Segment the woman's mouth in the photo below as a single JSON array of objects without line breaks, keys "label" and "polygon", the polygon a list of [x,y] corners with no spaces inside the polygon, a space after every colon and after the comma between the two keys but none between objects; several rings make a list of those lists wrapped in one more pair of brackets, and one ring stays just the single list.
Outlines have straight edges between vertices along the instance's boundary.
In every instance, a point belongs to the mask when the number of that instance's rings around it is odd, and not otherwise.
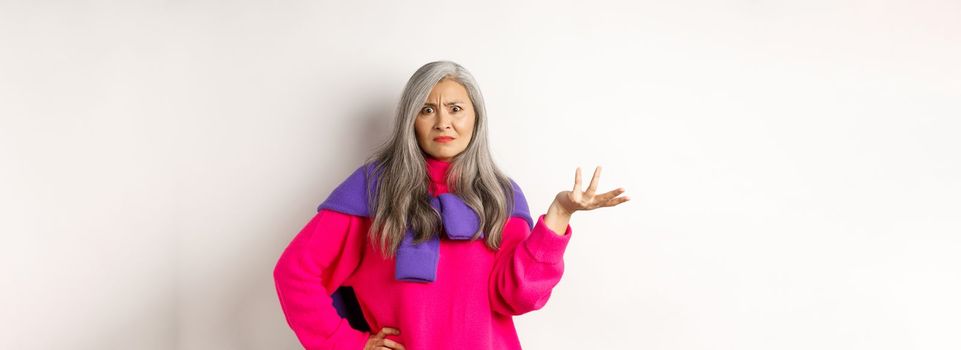
[{"label": "woman's mouth", "polygon": [[445,136],[441,136],[443,137],[438,137],[434,138],[434,141],[442,143],[446,143],[450,142],[455,139],[453,137]]}]

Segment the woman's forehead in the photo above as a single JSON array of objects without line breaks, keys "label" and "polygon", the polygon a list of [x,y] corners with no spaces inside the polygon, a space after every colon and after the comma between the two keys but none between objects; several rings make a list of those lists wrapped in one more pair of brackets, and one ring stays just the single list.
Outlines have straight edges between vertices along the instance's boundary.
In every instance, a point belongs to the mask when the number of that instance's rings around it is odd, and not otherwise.
[{"label": "woman's forehead", "polygon": [[467,93],[466,89],[463,85],[456,81],[449,79],[443,79],[434,85],[431,91],[431,95],[439,92],[448,94],[452,93],[465,94]]},{"label": "woman's forehead", "polygon": [[445,101],[445,105],[457,103],[464,103],[470,100],[469,99],[466,89],[458,83],[454,82],[453,85],[437,83],[427,98],[428,101],[433,101],[440,100]]}]

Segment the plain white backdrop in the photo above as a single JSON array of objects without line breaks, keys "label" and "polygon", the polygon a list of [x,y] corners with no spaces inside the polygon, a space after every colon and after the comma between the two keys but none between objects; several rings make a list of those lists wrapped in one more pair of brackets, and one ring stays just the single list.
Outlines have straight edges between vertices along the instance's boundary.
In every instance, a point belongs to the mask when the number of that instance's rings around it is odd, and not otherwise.
[{"label": "plain white backdrop", "polygon": [[316,207],[389,132],[394,105],[408,77],[422,64],[442,58],[459,62],[475,74],[487,102],[495,161],[524,188],[533,214],[545,212],[555,193],[572,187],[575,167],[581,166],[588,182],[595,166],[602,165],[601,191],[623,186],[632,200],[618,207],[574,214],[564,276],[545,308],[514,318],[525,349],[961,349],[961,153],[961,3],[954,1],[741,1],[337,2],[303,1],[0,1],[0,349],[297,349],[299,344],[283,318],[271,273],[282,249],[313,215]]}]

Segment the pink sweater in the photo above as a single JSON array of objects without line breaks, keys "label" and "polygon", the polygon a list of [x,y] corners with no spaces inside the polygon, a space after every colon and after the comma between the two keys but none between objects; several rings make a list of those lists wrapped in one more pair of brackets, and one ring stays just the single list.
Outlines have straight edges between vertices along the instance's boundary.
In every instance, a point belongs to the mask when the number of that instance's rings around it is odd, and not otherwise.
[{"label": "pink sweater", "polygon": [[[367,231],[371,224],[369,219],[322,208],[293,239],[280,257],[274,271],[276,289],[288,324],[306,349],[338,349],[361,350],[371,334],[353,328],[337,314],[330,296],[340,285],[353,287],[365,318],[375,335],[383,327],[397,328],[401,334],[386,336],[412,350],[461,349],[522,349],[511,317],[542,308],[549,298],[553,287],[560,281],[563,271],[563,254],[571,236],[571,226],[562,237],[546,226],[543,214],[538,217],[532,232],[524,219],[512,216],[504,227],[502,245],[498,251],[490,250],[482,240],[464,241],[441,239],[439,263],[435,281],[430,283],[409,282],[394,280],[394,259],[384,259],[367,240]],[[427,169],[432,182],[432,195],[448,192],[445,179],[450,162],[427,157]]]}]

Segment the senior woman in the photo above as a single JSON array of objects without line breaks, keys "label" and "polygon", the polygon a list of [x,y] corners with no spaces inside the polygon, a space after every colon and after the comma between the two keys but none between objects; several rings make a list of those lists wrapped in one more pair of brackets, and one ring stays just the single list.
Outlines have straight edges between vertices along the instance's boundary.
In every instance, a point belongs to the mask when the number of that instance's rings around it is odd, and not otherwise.
[{"label": "senior woman", "polygon": [[488,146],[488,121],[482,95],[471,73],[452,61],[433,61],[419,68],[407,82],[397,109],[393,134],[365,162],[332,191],[306,226],[295,236],[280,257],[274,270],[276,289],[288,324],[306,349],[521,349],[512,317],[543,308],[564,270],[563,253],[573,233],[568,222],[574,212],[618,205],[628,200],[623,188],[596,194],[601,167],[596,168],[588,188],[582,192],[580,167],[576,169],[573,190],[558,192],[546,213],[532,218],[521,188],[495,165]]}]

